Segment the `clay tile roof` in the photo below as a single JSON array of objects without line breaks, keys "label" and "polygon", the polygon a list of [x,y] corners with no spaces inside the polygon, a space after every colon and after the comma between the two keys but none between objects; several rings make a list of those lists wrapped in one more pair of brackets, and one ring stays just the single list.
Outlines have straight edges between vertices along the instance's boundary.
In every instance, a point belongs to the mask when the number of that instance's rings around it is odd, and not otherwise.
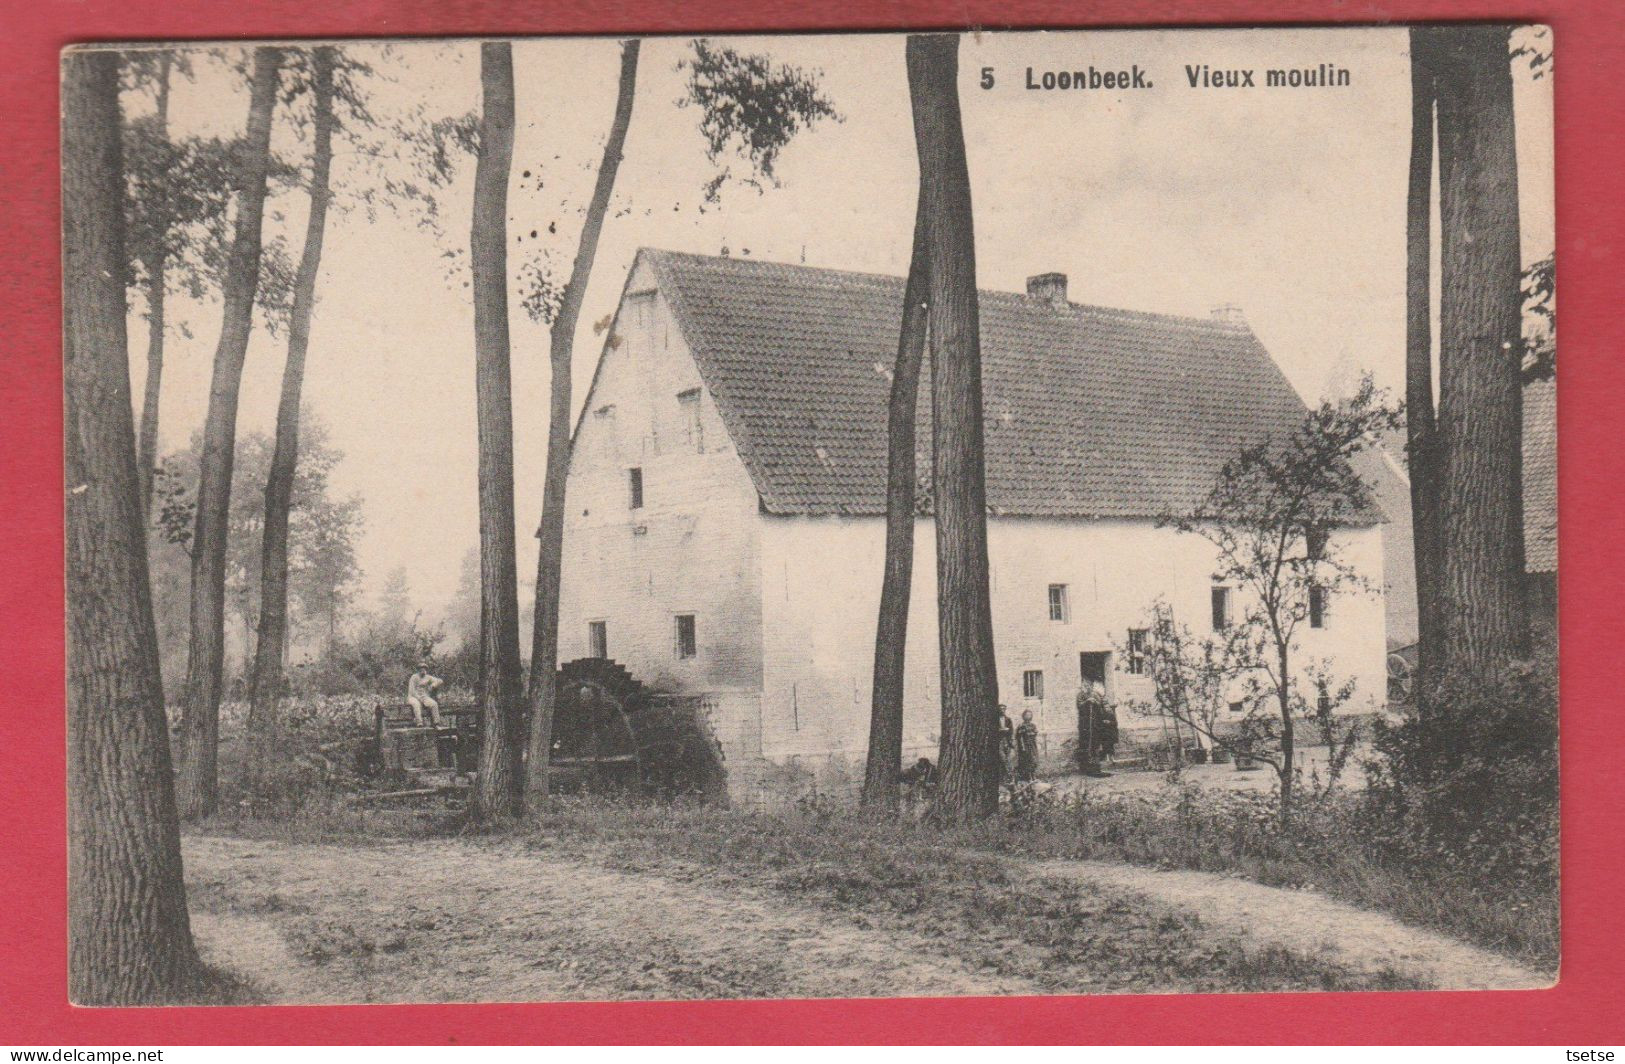
[{"label": "clay tile roof", "polygon": [[1557,568],[1557,429],[1555,380],[1533,382],[1525,386],[1523,396],[1523,485],[1525,556],[1527,572],[1554,573]]},{"label": "clay tile roof", "polygon": [[[1212,321],[1072,304],[1059,307],[1021,293],[980,292],[989,509],[996,514],[1065,517],[1149,517],[1188,509],[1205,495],[1222,463],[1249,442],[1291,430],[1306,408],[1248,327]],[[787,514],[878,514],[884,512],[887,401],[899,327],[903,279],[894,277],[644,249],[768,512]],[[918,437],[924,455],[930,453],[929,366],[922,374]]]}]

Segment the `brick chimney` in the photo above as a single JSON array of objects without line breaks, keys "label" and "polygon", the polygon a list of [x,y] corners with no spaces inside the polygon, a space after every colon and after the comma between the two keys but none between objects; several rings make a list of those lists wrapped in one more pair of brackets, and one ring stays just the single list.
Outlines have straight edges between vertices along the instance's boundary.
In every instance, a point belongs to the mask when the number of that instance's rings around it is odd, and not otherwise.
[{"label": "brick chimney", "polygon": [[1051,272],[1028,277],[1026,284],[1026,288],[1028,296],[1047,300],[1055,309],[1064,308],[1067,304],[1067,277],[1065,273]]},{"label": "brick chimney", "polygon": [[1241,307],[1235,304],[1225,303],[1213,307],[1210,312],[1212,319],[1219,323],[1239,327],[1245,327],[1246,320]]}]

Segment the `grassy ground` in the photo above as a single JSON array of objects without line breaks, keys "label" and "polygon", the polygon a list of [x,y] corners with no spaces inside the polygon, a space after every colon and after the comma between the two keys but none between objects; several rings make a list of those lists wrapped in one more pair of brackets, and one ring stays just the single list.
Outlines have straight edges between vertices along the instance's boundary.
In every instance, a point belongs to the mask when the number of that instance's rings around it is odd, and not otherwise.
[{"label": "grassy ground", "polygon": [[691,864],[719,878],[764,883],[783,894],[924,935],[965,959],[1017,974],[1055,992],[1077,984],[1076,969],[1086,969],[1093,982],[1115,990],[1251,990],[1400,988],[1415,985],[1394,972],[1355,974],[1330,961],[1252,943],[1205,927],[1199,916],[1150,901],[1059,881],[1014,876],[1003,859],[968,848],[951,835],[936,838],[916,828],[871,828],[845,817],[752,817],[707,811],[647,809],[610,816],[589,804],[562,811],[537,838],[577,853],[598,853],[622,868],[654,872]]},{"label": "grassy ground", "polygon": [[1352,828],[1335,807],[1305,812],[1300,828],[1285,838],[1277,831],[1271,804],[1262,797],[1215,805],[1212,795],[1174,788],[1153,797],[1117,800],[1077,798],[1043,807],[1028,816],[945,830],[912,823],[871,824],[848,814],[831,812],[748,819],[696,810],[657,812],[628,817],[605,817],[587,804],[552,817],[552,829],[562,835],[601,838],[623,853],[678,854],[699,861],[782,860],[783,848],[834,847],[836,865],[868,846],[914,855],[931,864],[933,851],[975,852],[1024,858],[1121,861],[1161,868],[1180,868],[1242,876],[1265,885],[1313,889],[1488,948],[1537,970],[1556,973],[1558,950],[1558,899],[1487,897],[1466,884],[1386,865],[1347,837]]},{"label": "grassy ground", "polygon": [[1559,900],[1556,894],[1509,896],[1502,890],[1487,891],[1478,881],[1387,860],[1368,846],[1352,800],[1347,795],[1304,805],[1291,831],[1280,831],[1271,795],[1219,794],[1188,785],[1169,784],[1156,791],[1128,796],[1084,792],[1040,810],[1013,827],[988,826],[969,830],[977,843],[995,851],[1059,858],[1117,860],[1158,867],[1191,869],[1237,875],[1271,886],[1307,887],[1494,950],[1539,970],[1556,973],[1559,953]]},{"label": "grassy ground", "polygon": [[808,819],[787,821],[715,811],[592,806],[563,807],[542,827],[479,835],[438,835],[433,824],[377,816],[366,839],[327,820],[322,843],[297,842],[288,822],[238,822],[229,835],[190,835],[186,846],[195,922],[208,959],[255,983],[265,1001],[404,1001],[1402,989],[1430,985],[1413,974],[1347,958],[1317,943],[1294,949],[1142,894],[1068,877],[1027,874],[1021,862],[912,837],[856,832]]},{"label": "grassy ground", "polygon": [[[1122,795],[1094,789],[1062,795],[1022,817],[944,830],[908,820],[872,824],[849,812],[818,808],[777,815],[750,815],[708,808],[559,800],[544,829],[514,828],[512,833],[634,869],[684,862],[723,876],[743,868],[775,876],[773,889],[836,904],[907,914],[922,882],[951,910],[961,867],[968,882],[977,881],[994,858],[1099,860],[1236,875],[1270,886],[1311,889],[1492,950],[1541,972],[1556,972],[1558,953],[1558,898],[1492,896],[1473,883],[1388,864],[1362,845],[1347,806],[1334,801],[1306,809],[1291,834],[1278,830],[1272,798],[1264,794],[1224,794],[1166,782]],[[294,816],[263,820],[223,818],[210,828],[312,842],[441,837],[462,832],[461,815],[449,808],[362,811],[339,800],[316,799]],[[1032,913],[1051,911],[1053,899],[1033,898]],[[967,911],[955,920],[974,923],[987,915]],[[1028,916],[1009,912],[1000,921],[1024,924]],[[1051,918],[1035,914],[1036,926]]]},{"label": "grassy ground", "polygon": [[[1023,816],[945,830],[909,820],[872,823],[849,812],[816,807],[771,816],[697,806],[558,799],[543,821],[473,834],[455,807],[366,810],[333,796],[308,800],[296,816],[218,818],[193,833],[192,847],[212,836],[295,848],[256,856],[246,883],[237,863],[187,861],[205,927],[234,940],[274,939],[289,954],[267,972],[299,970],[333,979],[266,993],[271,1000],[468,1000],[469,975],[442,987],[402,979],[445,956],[444,930],[456,929],[466,972],[500,972],[515,956],[536,958],[533,966],[506,973],[487,993],[514,1000],[620,997],[1368,989],[1469,984],[1488,960],[1455,964],[1470,982],[1440,983],[1413,965],[1384,963],[1411,950],[1403,925],[1384,925],[1387,942],[1357,958],[1321,942],[1317,924],[1307,935],[1257,934],[1200,906],[1170,904],[1135,884],[1178,879],[1170,874],[1057,875],[1056,862],[1100,861],[1244,876],[1274,886],[1309,887],[1498,949],[1538,972],[1555,972],[1555,905],[1547,955],[1520,921],[1449,884],[1430,899],[1424,885],[1360,854],[1325,846],[1326,824],[1310,820],[1301,845],[1282,843],[1267,796],[1214,797],[1169,787],[1152,796],[1073,795]],[[1298,913],[1304,904],[1288,891],[1260,899],[1280,917]],[[447,901],[469,893],[510,899],[492,912]],[[394,877],[393,902],[354,885]],[[786,942],[826,960],[815,966],[793,963]],[[752,929],[740,939],[737,914]]]},{"label": "grassy ground", "polygon": [[736,866],[727,872],[673,860],[635,862],[549,843],[543,838],[424,839],[362,847],[192,836],[187,841],[188,866],[196,881],[193,923],[206,958],[253,983],[267,1002],[491,1001],[1148,992],[1405,988],[1428,983],[1390,970],[1346,962],[1329,950],[1300,951],[1258,942],[1133,894],[1059,880],[1034,882],[978,864],[916,871],[889,859],[841,857],[844,868]]}]

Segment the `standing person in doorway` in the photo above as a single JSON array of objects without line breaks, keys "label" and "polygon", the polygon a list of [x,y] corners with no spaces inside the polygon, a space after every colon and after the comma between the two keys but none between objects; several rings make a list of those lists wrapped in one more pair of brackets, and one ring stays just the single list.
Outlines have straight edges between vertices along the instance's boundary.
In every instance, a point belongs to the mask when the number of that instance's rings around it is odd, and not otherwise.
[{"label": "standing person in doorway", "polygon": [[1118,739],[1119,723],[1115,707],[1107,702],[1102,692],[1097,702],[1098,713],[1095,731],[1095,743],[1096,747],[1094,759],[1101,772],[1112,759]]},{"label": "standing person in doorway", "polygon": [[424,724],[426,714],[429,723],[435,726],[439,726],[438,702],[434,696],[435,692],[443,686],[443,681],[429,673],[427,662],[419,661],[408,682],[407,700],[412,709],[415,723],[420,726]]},{"label": "standing person in doorway", "polygon": [[1038,750],[1037,738],[1038,734],[1031,710],[1025,710],[1022,715],[1022,722],[1015,732],[1016,764],[1016,779],[1018,783],[1031,783],[1036,777]]},{"label": "standing person in doorway", "polygon": [[1078,765],[1085,775],[1094,776],[1100,773],[1101,740],[1102,724],[1106,709],[1104,687],[1093,679],[1085,681],[1077,696],[1077,710],[1079,731],[1077,749]]}]

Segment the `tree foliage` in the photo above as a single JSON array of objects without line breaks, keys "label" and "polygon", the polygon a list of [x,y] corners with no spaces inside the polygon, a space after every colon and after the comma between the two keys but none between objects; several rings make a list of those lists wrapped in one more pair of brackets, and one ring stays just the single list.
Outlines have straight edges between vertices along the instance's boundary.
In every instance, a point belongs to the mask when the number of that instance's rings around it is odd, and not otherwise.
[{"label": "tree foliage", "polygon": [[1524,353],[1523,372],[1525,381],[1552,379],[1556,372],[1555,252],[1529,266],[1523,273],[1521,288],[1524,317]]},{"label": "tree foliage", "polygon": [[[329,443],[326,425],[307,409],[301,459],[295,475],[290,512],[289,586],[298,622],[308,630],[337,631],[361,574],[354,551],[363,523],[361,497],[336,495],[329,477],[344,455]],[[227,602],[235,629],[247,633],[257,615],[264,491],[275,443],[262,432],[241,435],[236,444],[227,537]],[[154,560],[154,591],[160,614],[185,615],[185,576],[194,522],[201,437],[195,434],[187,448],[166,455],[155,477],[149,548]],[[184,630],[174,633],[159,625],[166,677],[172,675],[172,664],[184,660]]]},{"label": "tree foliage", "polygon": [[750,172],[741,180],[761,192],[766,184],[777,185],[776,166],[780,154],[802,128],[810,128],[823,119],[843,120],[820,88],[822,73],[774,62],[767,55],[742,53],[731,46],[697,38],[692,42],[690,55],[678,63],[678,71],[686,71],[685,95],[678,100],[678,107],[698,107],[702,113],[700,131],[705,140],[707,159],[720,170],[705,185],[706,202],[715,202],[733,171],[720,160],[732,151],[750,163]]},{"label": "tree foliage", "polygon": [[1434,710],[1427,716],[1413,713],[1397,725],[1378,723],[1374,747],[1377,756],[1366,764],[1367,790],[1363,801],[1372,841],[1411,867],[1466,877],[1514,908],[1528,900],[1529,892],[1554,892],[1558,884],[1559,786],[1557,674],[1554,657],[1537,665],[1523,663],[1499,676],[1446,675],[1438,683]]},{"label": "tree foliage", "polygon": [[[1233,693],[1237,693],[1236,663],[1240,656],[1231,644],[1239,640],[1241,629],[1234,625],[1220,632],[1198,637],[1190,627],[1177,618],[1171,605],[1161,598],[1153,604],[1146,619],[1144,648],[1122,647],[1125,660],[1132,654],[1143,654],[1143,668],[1152,685],[1153,699],[1149,705],[1132,707],[1142,713],[1156,716],[1173,724],[1177,738],[1180,727],[1189,728],[1203,745],[1210,749],[1226,745],[1218,736]],[[1175,756],[1183,752],[1184,744],[1181,736]]]},{"label": "tree foliage", "polygon": [[1519,27],[1510,35],[1510,55],[1513,60],[1522,60],[1533,79],[1542,79],[1552,72],[1552,49],[1550,27],[1536,25]]},{"label": "tree foliage", "polygon": [[[126,119],[122,128],[126,230],[127,284],[148,302],[149,275],[161,255],[167,294],[199,301],[213,298],[220,290],[230,249],[239,160],[245,148],[242,138],[195,135],[173,136],[153,112]],[[286,323],[295,270],[284,243],[272,237],[262,251],[257,307],[266,328],[278,332]],[[126,113],[156,91],[159,51],[125,52],[123,81]],[[294,186],[300,180],[297,167],[274,155],[267,174],[274,194]],[[175,74],[190,77],[196,65],[187,51],[174,49],[169,53]],[[144,313],[151,315],[153,307],[143,304]],[[182,335],[191,335],[183,324]]]},{"label": "tree foliage", "polygon": [[[700,131],[713,172],[701,187],[700,214],[720,201],[722,190],[732,179],[761,193],[780,184],[776,169],[780,155],[796,136],[825,120],[843,121],[833,104],[821,91],[822,72],[775,62],[767,53],[746,53],[702,39],[694,39],[676,69],[687,72],[682,96],[674,102],[679,109],[698,108]],[[552,326],[567,294],[571,260],[555,238],[576,228],[564,220],[579,215],[585,229],[591,205],[553,196],[556,183],[549,170],[561,166],[594,166],[557,155],[522,169],[517,189],[524,198],[522,212],[533,221],[515,232],[517,289],[522,307],[532,322]],[[477,149],[477,130],[457,122],[435,132],[440,142],[432,148],[443,161]],[[608,217],[647,216],[668,204],[639,204],[620,196],[608,209]],[[681,200],[669,204],[671,210],[683,210]],[[580,240],[567,254],[579,253]]]}]

